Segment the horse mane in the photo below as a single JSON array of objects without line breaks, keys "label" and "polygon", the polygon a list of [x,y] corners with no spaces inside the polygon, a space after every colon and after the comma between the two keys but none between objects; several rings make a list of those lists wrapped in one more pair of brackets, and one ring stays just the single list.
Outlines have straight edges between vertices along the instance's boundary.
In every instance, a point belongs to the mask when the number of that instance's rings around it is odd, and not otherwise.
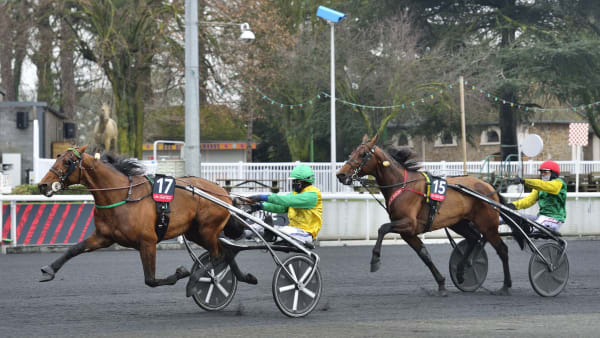
[{"label": "horse mane", "polygon": [[127,176],[139,176],[145,174],[145,169],[143,165],[139,162],[133,159],[123,157],[113,153],[104,153],[101,157],[101,161],[111,166],[120,172]]},{"label": "horse mane", "polygon": [[422,168],[420,164],[415,158],[416,153],[410,149],[406,147],[402,147],[393,145],[386,147],[384,151],[401,165],[408,170],[412,171],[416,171]]}]

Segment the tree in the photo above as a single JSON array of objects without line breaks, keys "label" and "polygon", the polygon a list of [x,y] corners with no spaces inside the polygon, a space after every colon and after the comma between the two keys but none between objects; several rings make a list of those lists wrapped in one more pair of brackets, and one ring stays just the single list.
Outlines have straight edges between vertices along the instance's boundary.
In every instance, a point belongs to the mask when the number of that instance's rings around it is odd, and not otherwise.
[{"label": "tree", "polygon": [[175,29],[174,22],[181,11],[177,2],[154,0],[139,1],[111,0],[68,0],[67,5],[70,10],[64,18],[70,25],[76,41],[78,50],[84,58],[97,64],[101,68],[111,84],[119,131],[119,152],[141,158],[143,139],[143,118],[145,102],[151,95],[151,86],[153,58],[163,50],[169,48],[171,40],[166,37]]},{"label": "tree", "polygon": [[0,6],[0,45],[0,76],[1,84],[7,92],[6,99],[10,101],[17,101],[19,98],[19,87],[21,83],[21,78],[23,62],[26,56],[26,49],[29,42],[30,21],[28,19],[30,15],[29,11],[30,5],[29,1],[1,1]]},{"label": "tree", "polygon": [[49,0],[39,0],[34,8],[34,14],[32,15],[36,20],[34,21],[36,33],[34,39],[38,48],[34,48],[30,58],[37,69],[37,100],[46,102],[51,106],[55,106],[58,102],[58,95],[56,95],[55,79],[56,75],[52,68],[55,60],[53,53],[55,46],[54,42],[56,41],[52,25],[53,25],[52,18],[56,12],[54,8],[54,2]]},{"label": "tree", "polygon": [[[495,1],[483,0],[454,1],[450,0],[427,0],[423,1],[405,0],[400,4],[408,7],[416,20],[416,24],[427,32],[424,43],[443,43],[451,50],[477,45],[496,51],[492,56],[516,49],[526,50],[561,26],[555,14],[556,0],[539,0],[531,2],[516,0]],[[499,58],[496,70],[498,81],[494,89],[497,95],[510,102],[520,102],[519,93],[527,92],[526,81],[522,81],[520,76],[511,71],[508,64],[502,64],[503,58]],[[506,158],[509,154],[517,152],[516,126],[518,116],[511,104],[500,104],[499,109],[499,120],[501,129],[502,157]],[[517,77],[508,78],[509,73]]]}]

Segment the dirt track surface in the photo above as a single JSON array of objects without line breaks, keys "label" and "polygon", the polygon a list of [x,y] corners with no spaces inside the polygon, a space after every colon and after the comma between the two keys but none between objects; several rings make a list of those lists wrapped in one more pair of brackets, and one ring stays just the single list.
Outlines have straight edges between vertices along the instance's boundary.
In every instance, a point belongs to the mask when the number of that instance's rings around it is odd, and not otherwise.
[{"label": "dirt track surface", "polygon": [[[323,295],[317,308],[306,318],[290,319],[280,313],[272,299],[271,282],[275,266],[269,255],[263,252],[242,252],[238,258],[241,268],[258,276],[259,284],[255,286],[240,283],[235,300],[222,312],[208,313],[199,308],[192,299],[185,297],[185,279],[174,286],[153,288],[145,287],[139,255],[136,251],[106,251],[84,254],[69,261],[51,282],[39,284],[40,268],[58,257],[58,253],[0,255],[0,337],[58,336],[181,337],[217,336],[226,337],[372,337],[506,336],[599,337],[600,328],[600,241],[570,240],[568,250],[570,265],[570,278],[566,289],[556,298],[539,297],[529,284],[528,275],[529,251],[520,251],[513,241],[508,241],[513,282],[512,296],[494,296],[488,291],[498,289],[502,283],[501,262],[488,244],[487,249],[490,270],[483,288],[473,293],[463,293],[454,287],[447,272],[451,247],[446,244],[428,245],[430,253],[438,267],[447,278],[448,297],[435,297],[436,284],[428,270],[409,247],[402,245],[383,246],[381,271],[369,273],[370,247],[324,247],[315,249],[322,261],[320,268],[323,279]],[[170,274],[181,264],[191,268],[191,260],[185,251],[158,251],[157,270],[159,276]]]}]

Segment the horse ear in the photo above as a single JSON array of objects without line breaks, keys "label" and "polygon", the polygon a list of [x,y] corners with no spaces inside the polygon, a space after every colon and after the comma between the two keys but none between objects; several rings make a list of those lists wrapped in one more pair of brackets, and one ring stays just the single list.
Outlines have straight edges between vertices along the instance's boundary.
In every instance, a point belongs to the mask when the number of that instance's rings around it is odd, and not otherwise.
[{"label": "horse ear", "polygon": [[377,133],[370,141],[371,144],[375,144],[377,140],[378,136]]},{"label": "horse ear", "polygon": [[367,134],[365,134],[362,139],[362,142],[363,144],[369,141],[369,138]]},{"label": "horse ear", "polygon": [[88,146],[89,145],[85,145],[81,147],[80,147],[78,151],[82,154],[83,154]]}]

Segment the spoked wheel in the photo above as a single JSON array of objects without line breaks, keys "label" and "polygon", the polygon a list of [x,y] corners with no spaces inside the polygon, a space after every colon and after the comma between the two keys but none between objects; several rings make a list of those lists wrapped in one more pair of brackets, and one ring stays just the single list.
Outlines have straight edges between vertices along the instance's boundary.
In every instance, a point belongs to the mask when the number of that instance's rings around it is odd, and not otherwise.
[{"label": "spoked wheel", "polygon": [[[275,303],[282,313],[290,317],[303,317],[310,313],[317,305],[321,296],[322,288],[322,280],[318,266],[311,279],[307,280],[313,270],[313,261],[306,256],[300,255],[295,255],[285,260],[283,266],[278,266],[274,274],[272,285],[272,290]],[[284,267],[289,271],[293,278],[290,278],[283,268]]]},{"label": "spoked wheel", "polygon": [[449,263],[450,276],[455,286],[462,291],[467,292],[472,292],[478,289],[486,279],[488,271],[488,258],[484,247],[485,243],[478,242],[473,249],[470,255],[465,262],[464,267],[463,281],[459,284],[458,277],[458,264],[462,261],[465,256],[468,246],[467,240],[463,240],[457,244],[452,252]]},{"label": "spoked wheel", "polygon": [[566,252],[563,254],[564,248],[555,243],[546,243],[537,248],[540,252],[551,264],[553,268],[549,268],[542,258],[535,253],[531,257],[529,264],[529,276],[530,282],[533,288],[540,296],[547,297],[552,297],[557,295],[563,290],[567,283],[569,275],[569,264]]},{"label": "spoked wheel", "polygon": [[199,257],[200,262],[206,267],[206,271],[195,262],[192,268],[191,278],[196,270],[200,269],[204,270],[199,275],[198,284],[199,282],[199,291],[193,294],[192,297],[197,304],[203,309],[209,311],[215,311],[222,310],[232,301],[236,291],[238,282],[229,265],[222,259],[211,259],[209,253],[207,251]]}]

